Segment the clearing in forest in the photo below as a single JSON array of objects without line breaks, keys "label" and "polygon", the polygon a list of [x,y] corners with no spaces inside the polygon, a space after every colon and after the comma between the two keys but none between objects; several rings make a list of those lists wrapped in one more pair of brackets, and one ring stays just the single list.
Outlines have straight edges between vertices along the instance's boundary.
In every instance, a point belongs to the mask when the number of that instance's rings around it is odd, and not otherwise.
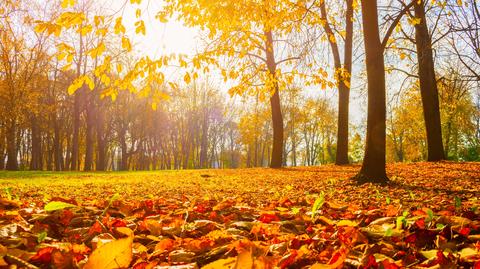
[{"label": "clearing in forest", "polygon": [[62,173],[42,172],[0,172],[0,186],[2,190],[0,208],[0,265],[15,264],[19,267],[34,268],[50,268],[51,264],[58,268],[152,268],[156,266],[185,265],[177,268],[319,268],[399,268],[408,266],[454,268],[480,268],[480,163],[434,163],[391,164],[387,168],[392,183],[385,186],[368,184],[357,186],[347,179],[358,171],[359,166],[327,166],[303,168],[263,169],[161,171],[151,172]]}]

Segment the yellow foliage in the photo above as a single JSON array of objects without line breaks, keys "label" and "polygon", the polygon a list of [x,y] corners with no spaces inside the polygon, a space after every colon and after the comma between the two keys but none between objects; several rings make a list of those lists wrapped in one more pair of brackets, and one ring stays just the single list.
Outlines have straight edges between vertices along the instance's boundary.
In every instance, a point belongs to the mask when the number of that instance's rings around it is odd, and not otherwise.
[{"label": "yellow foliage", "polygon": [[143,20],[142,20],[135,22],[136,30],[135,28],[135,33],[145,35],[146,33],[145,25]]},{"label": "yellow foliage", "polygon": [[105,52],[106,48],[105,44],[102,41],[98,46],[92,49],[88,52],[88,55],[92,58],[96,58],[100,56]]},{"label": "yellow foliage", "polygon": [[61,5],[62,8],[67,8],[71,6],[74,6],[75,4],[75,0],[62,0]]},{"label": "yellow foliage", "polygon": [[123,238],[106,243],[102,245],[98,248],[93,251],[84,267],[82,268],[88,269],[105,268],[103,269],[125,268],[129,267],[132,260],[133,254],[132,250],[133,238],[133,231],[128,228],[124,227],[118,227],[117,231],[127,236],[126,238]]},{"label": "yellow foliage", "polygon": [[122,48],[126,50],[128,52],[129,52],[133,49],[132,48],[129,38],[126,37],[122,37]]}]

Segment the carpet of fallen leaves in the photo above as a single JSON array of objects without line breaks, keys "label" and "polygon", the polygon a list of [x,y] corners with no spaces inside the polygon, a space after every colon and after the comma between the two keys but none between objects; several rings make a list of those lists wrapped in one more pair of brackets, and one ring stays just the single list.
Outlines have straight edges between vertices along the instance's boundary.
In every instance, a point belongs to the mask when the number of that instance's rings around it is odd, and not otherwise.
[{"label": "carpet of fallen leaves", "polygon": [[434,163],[390,164],[387,169],[392,183],[385,186],[367,184],[358,186],[348,179],[358,171],[359,166],[326,166],[306,168],[174,171],[156,172],[90,173],[0,172],[0,268],[183,268],[420,268],[480,268],[480,163]]}]

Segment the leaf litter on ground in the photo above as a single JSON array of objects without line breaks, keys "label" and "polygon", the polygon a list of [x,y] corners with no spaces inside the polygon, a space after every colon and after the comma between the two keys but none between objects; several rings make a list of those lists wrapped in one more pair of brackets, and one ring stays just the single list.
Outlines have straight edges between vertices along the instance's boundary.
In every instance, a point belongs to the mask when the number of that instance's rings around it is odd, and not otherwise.
[{"label": "leaf litter on ground", "polygon": [[358,171],[358,166],[326,166],[306,168],[219,170],[135,173],[63,173],[55,179],[29,174],[26,178],[10,173],[0,174],[0,188],[5,190],[0,199],[0,267],[35,268],[311,268],[480,268],[480,163],[435,163],[393,164],[387,167],[392,183],[385,186],[366,184],[359,186],[347,179]]}]

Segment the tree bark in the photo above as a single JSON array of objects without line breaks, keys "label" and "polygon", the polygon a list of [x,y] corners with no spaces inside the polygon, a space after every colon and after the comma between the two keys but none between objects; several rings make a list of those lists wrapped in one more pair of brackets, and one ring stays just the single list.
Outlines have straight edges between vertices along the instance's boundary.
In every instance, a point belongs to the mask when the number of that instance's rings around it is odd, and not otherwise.
[{"label": "tree bark", "polygon": [[94,132],[95,118],[94,103],[93,96],[91,92],[85,94],[86,96],[86,100],[87,104],[86,109],[86,127],[85,154],[85,158],[84,171],[89,171],[93,170],[93,166],[94,144]]},{"label": "tree bark", "polygon": [[0,170],[4,170],[5,168],[5,163],[6,151],[5,153],[6,145],[5,131],[5,126],[3,122],[0,126]]},{"label": "tree bark", "polygon": [[101,105],[103,101],[99,101],[100,103],[96,114],[97,116],[96,127],[97,147],[96,170],[99,171],[105,171],[106,169],[106,152],[105,129],[104,125],[105,123],[105,117],[103,109],[104,107]]},{"label": "tree bark", "polygon": [[437,161],[444,160],[445,156],[442,139],[438,92],[435,73],[434,63],[431,40],[427,25],[424,4],[424,0],[414,1],[414,5],[415,17],[420,19],[420,23],[415,25],[415,37],[419,70],[418,70],[424,118],[426,129],[428,152],[427,161]]},{"label": "tree bark", "polygon": [[15,120],[11,118],[7,124],[6,128],[7,158],[6,170],[14,171],[18,170],[18,162],[17,158],[18,152],[17,153],[16,132],[16,127]]},{"label": "tree bark", "polygon": [[379,34],[377,4],[377,0],[361,0],[362,12],[362,21],[364,33],[368,87],[368,105],[367,128],[365,154],[362,166],[360,172],[355,178],[360,183],[368,182],[379,183],[384,183],[388,182],[385,166],[386,162],[386,98],[385,71],[383,49]]},{"label": "tree bark", "polygon": [[62,155],[62,151],[61,144],[62,146],[61,139],[61,131],[56,118],[54,120],[54,161],[55,171],[61,171],[62,169],[63,162]]},{"label": "tree bark", "polygon": [[[273,94],[270,99],[272,117],[273,137],[273,141],[270,166],[272,168],[278,168],[282,166],[283,154],[283,141],[284,131],[283,120],[281,108],[278,83],[274,80],[274,88]],[[271,76],[275,79],[276,69],[276,65],[274,56],[273,45],[273,39],[271,31],[267,31],[265,34],[266,38],[266,49],[267,67]]]},{"label": "tree bark", "polygon": [[41,135],[40,128],[38,124],[36,116],[32,116],[31,119],[31,155],[30,170],[42,170],[42,154],[41,139]]}]

